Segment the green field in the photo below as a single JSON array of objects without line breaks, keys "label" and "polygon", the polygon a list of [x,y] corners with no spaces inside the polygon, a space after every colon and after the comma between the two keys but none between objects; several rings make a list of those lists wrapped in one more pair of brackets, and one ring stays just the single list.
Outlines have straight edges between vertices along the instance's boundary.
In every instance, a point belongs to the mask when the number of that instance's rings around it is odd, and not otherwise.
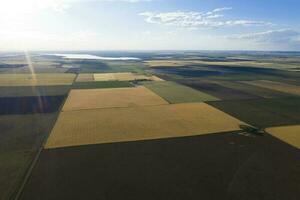
[{"label": "green field", "polygon": [[238,90],[246,92],[250,94],[259,96],[265,98],[269,98],[284,97],[293,96],[293,95],[286,93],[281,92],[272,90],[270,89],[260,87],[247,84],[235,81],[216,81],[214,82],[223,86]]},{"label": "green field", "polygon": [[90,145],[52,149],[44,149],[22,193],[21,200],[31,200],[82,199],[98,199],[100,195],[103,199],[116,200],[226,200],[298,200],[289,197],[299,194],[299,166],[299,150],[293,148],[269,135],[261,137],[247,137],[234,133],[225,133],[186,137],[130,142],[124,142],[108,144]]},{"label": "green field", "polygon": [[300,107],[297,105],[300,105],[300,98],[289,97],[291,98],[266,99],[244,100],[223,101],[215,102],[209,102],[209,104],[249,124],[263,128],[267,127],[287,125],[292,125],[300,123]]},{"label": "green field", "polygon": [[39,57],[38,58],[32,57],[31,59],[30,66],[25,58],[17,58],[11,59],[13,58],[7,59],[0,59],[0,63],[11,64],[11,65],[16,64],[21,64],[25,65],[22,67],[18,67],[14,68],[15,67],[9,68],[0,68],[0,73],[17,74],[31,74],[33,70],[35,74],[36,73],[63,73],[67,71],[68,69],[61,67],[61,63],[60,63],[56,60],[46,60]]},{"label": "green field", "polygon": [[208,94],[192,89],[192,88],[177,84],[177,83],[166,81],[159,81],[157,82],[146,82],[145,81],[144,86],[156,93],[160,96],[166,100],[171,103],[175,103],[194,102],[215,101],[218,100],[218,99]]},{"label": "green field", "polygon": [[41,145],[45,137],[49,133],[53,126],[57,116],[57,112],[53,114],[44,114],[22,115],[18,115],[0,116],[0,130],[1,128],[0,137],[0,199],[7,199],[15,190],[22,180],[25,172],[37,151]]},{"label": "green field", "polygon": [[88,89],[105,88],[117,88],[130,87],[134,87],[134,85],[127,81],[94,81],[92,82],[75,82],[72,86],[73,89]]},{"label": "green field", "polygon": [[124,72],[133,72],[140,73],[144,72],[145,68],[146,68],[142,62],[136,61],[108,61],[88,60],[80,60],[76,61],[67,61],[63,62],[66,64],[70,64],[74,65],[74,64],[80,67],[80,73],[105,73]]},{"label": "green field", "polygon": [[146,68],[144,64],[145,63],[143,63],[139,61],[126,61],[128,62],[120,61],[106,61],[105,63],[108,65],[112,73],[113,72],[128,72],[143,73]]},{"label": "green field", "polygon": [[12,194],[13,194],[22,180],[27,169],[36,152],[28,150],[24,150],[26,151],[16,151],[4,152],[0,152],[0,199],[10,199]]},{"label": "green field", "polygon": [[70,86],[62,85],[58,85],[60,86],[12,86],[0,87],[0,97],[13,97],[32,96],[56,96],[67,95],[68,92],[70,88]]}]

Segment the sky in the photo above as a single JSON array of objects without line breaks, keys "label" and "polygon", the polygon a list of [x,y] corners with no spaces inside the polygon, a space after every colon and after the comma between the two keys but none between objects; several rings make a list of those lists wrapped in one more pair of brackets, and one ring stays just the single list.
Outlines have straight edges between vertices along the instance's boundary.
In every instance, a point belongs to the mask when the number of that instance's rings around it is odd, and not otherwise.
[{"label": "sky", "polygon": [[300,51],[300,0],[294,0],[159,0],[0,0],[0,51],[37,50],[61,51],[66,50],[201,50],[247,50]]}]

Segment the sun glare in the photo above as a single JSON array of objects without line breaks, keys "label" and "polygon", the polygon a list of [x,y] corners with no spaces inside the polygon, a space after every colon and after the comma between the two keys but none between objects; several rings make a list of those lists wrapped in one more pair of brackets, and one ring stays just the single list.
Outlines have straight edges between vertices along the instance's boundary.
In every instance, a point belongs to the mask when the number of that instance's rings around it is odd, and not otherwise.
[{"label": "sun glare", "polygon": [[19,17],[24,17],[24,15],[32,14],[35,10],[35,0],[2,0],[1,3],[0,10],[2,19],[3,18],[10,19],[21,18]]},{"label": "sun glare", "polygon": [[67,2],[67,0],[0,0],[0,11],[2,20],[14,21],[15,20],[26,18],[45,10],[46,9],[51,9],[55,10],[60,6]]}]

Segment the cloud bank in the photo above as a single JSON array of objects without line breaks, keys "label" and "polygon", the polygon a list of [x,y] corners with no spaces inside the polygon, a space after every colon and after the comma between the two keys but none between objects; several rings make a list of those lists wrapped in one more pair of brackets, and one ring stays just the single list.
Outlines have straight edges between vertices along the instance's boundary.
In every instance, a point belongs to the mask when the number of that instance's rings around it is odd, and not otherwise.
[{"label": "cloud bank", "polygon": [[271,23],[262,21],[246,20],[240,20],[242,19],[234,20],[225,20],[223,17],[225,16],[221,13],[224,11],[231,10],[231,7],[225,7],[221,8],[217,8],[211,11],[207,12],[182,12],[184,11],[168,12],[157,13],[151,12],[143,12],[138,15],[145,17],[145,21],[149,23],[165,25],[182,27],[191,28],[213,28],[231,26],[268,26],[273,24]]},{"label": "cloud bank", "polygon": [[284,43],[288,42],[289,43],[295,43],[300,42],[300,32],[292,29],[282,29],[278,30],[270,30],[262,32],[255,33],[243,34],[238,35],[230,36],[230,38],[235,39],[240,39],[251,40],[255,41],[260,42]]},{"label": "cloud bank", "polygon": [[246,41],[258,44],[261,44],[262,46],[266,46],[270,45],[275,47],[279,47],[283,49],[294,49],[298,50],[300,47],[300,31],[295,30],[291,29],[281,29],[277,30],[270,30],[262,32],[251,33],[243,34],[239,34],[225,37],[232,40]]}]

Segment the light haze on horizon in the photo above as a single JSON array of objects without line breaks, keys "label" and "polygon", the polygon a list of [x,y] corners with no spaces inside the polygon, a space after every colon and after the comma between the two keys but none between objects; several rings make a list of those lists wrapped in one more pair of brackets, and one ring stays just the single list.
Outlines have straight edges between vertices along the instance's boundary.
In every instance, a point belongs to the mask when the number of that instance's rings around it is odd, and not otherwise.
[{"label": "light haze on horizon", "polygon": [[276,51],[281,50],[300,51],[300,2],[296,0],[270,0],[266,1],[258,0],[247,1],[233,0],[0,0],[0,51],[41,50],[61,51],[66,50],[272,50]]}]

